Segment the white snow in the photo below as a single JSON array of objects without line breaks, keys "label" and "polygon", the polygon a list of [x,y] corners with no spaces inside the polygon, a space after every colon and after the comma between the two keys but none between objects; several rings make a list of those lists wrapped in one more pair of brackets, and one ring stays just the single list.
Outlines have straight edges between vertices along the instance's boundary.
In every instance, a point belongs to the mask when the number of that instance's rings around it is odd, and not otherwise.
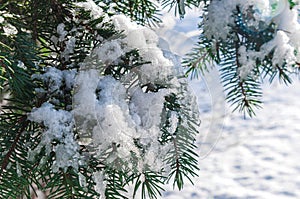
[{"label": "white snow", "polygon": [[69,61],[69,55],[73,53],[74,53],[75,44],[76,42],[76,38],[74,37],[69,38],[66,42],[66,45],[64,50],[61,54],[61,58],[62,57],[67,61]]},{"label": "white snow", "polygon": [[272,40],[266,44],[261,47],[262,50],[265,50],[269,52],[274,49],[274,53],[272,61],[273,65],[278,65],[280,66],[284,64],[284,62],[285,62],[290,65],[291,65],[297,61],[296,57],[294,52],[295,50],[288,41],[290,40],[288,36],[285,32],[279,30],[276,34],[273,40]]},{"label": "white snow", "polygon": [[148,62],[152,62],[148,64],[145,64],[136,71],[138,73],[141,84],[154,83],[162,83],[168,81],[173,74],[174,76],[174,69],[172,61],[164,57],[163,52],[159,47],[158,49],[158,43],[159,39],[155,32],[151,29],[139,26],[137,24],[130,22],[130,19],[122,15],[113,16],[113,22],[117,30],[124,30],[124,34],[127,36],[124,40],[127,46],[127,49],[135,49],[135,48],[139,49],[139,53],[142,58],[143,56],[143,61]]},{"label": "white snow", "polygon": [[61,23],[57,26],[57,32],[59,35],[59,40],[60,42],[63,41],[68,33],[65,29],[65,24]]},{"label": "white snow", "polygon": [[112,64],[119,58],[124,54],[124,52],[121,47],[120,42],[121,41],[114,40],[113,41],[107,42],[106,42],[98,48],[97,47],[95,51],[98,57],[103,63],[108,64],[106,65]]},{"label": "white snow", "polygon": [[5,24],[7,25],[3,26],[4,34],[7,35],[15,35],[19,32],[18,31],[15,26],[14,26],[10,24]]},{"label": "white snow", "polygon": [[100,199],[105,199],[105,188],[107,183],[106,183],[104,179],[105,179],[105,177],[103,173],[104,172],[98,171],[93,173],[93,178],[96,184],[95,189],[96,187],[96,193],[97,191],[100,195]]},{"label": "white snow", "polygon": [[239,76],[243,79],[245,79],[251,72],[255,67],[256,66],[256,62],[257,52],[253,51],[247,50],[245,46],[241,46],[239,49],[239,61],[241,65],[238,72],[239,72]]},{"label": "white snow", "polygon": [[[74,139],[73,129],[74,123],[72,114],[70,112],[62,110],[55,110],[53,105],[46,102],[41,107],[33,109],[31,113],[28,115],[28,119],[35,122],[42,124],[46,127],[45,131],[42,135],[41,141],[35,149],[29,152],[28,159],[33,159],[36,154],[40,153],[41,149],[45,146],[45,152],[48,156],[54,150],[56,157],[55,162],[52,166],[53,171],[56,172],[60,168],[67,169],[70,165],[77,170],[79,165],[80,165],[81,159],[79,152],[79,147],[78,143]],[[52,142],[56,141],[59,143],[55,146],[52,146]]]}]

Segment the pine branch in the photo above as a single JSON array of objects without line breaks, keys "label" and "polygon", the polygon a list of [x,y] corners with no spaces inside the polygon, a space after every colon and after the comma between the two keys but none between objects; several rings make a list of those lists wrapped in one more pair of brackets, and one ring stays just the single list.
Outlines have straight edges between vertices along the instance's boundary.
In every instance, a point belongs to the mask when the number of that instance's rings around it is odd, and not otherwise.
[{"label": "pine branch", "polygon": [[[169,152],[164,161],[169,165],[171,165],[171,171],[168,176],[167,181],[168,183],[173,177],[173,186],[177,186],[180,191],[183,187],[184,183],[184,178],[187,178],[191,183],[192,181],[191,177],[197,176],[196,171],[199,170],[197,163],[198,163],[197,159],[198,155],[194,152],[193,152],[196,147],[194,143],[195,141],[195,137],[198,133],[197,126],[199,126],[199,121],[195,120],[196,119],[190,117],[188,113],[194,111],[186,107],[188,106],[183,106],[186,97],[181,96],[169,95],[166,102],[166,107],[169,111],[178,112],[178,125],[174,133],[171,133],[165,129],[168,128],[168,123],[163,129],[165,141],[172,141],[173,148]],[[183,82],[182,86],[183,88],[186,86]]]},{"label": "pine branch", "polygon": [[255,74],[249,75],[245,78],[241,78],[239,74],[239,68],[242,67],[239,61],[239,55],[238,51],[239,49],[239,45],[236,41],[232,45],[234,46],[232,50],[227,52],[224,56],[224,62],[221,62],[221,69],[220,67],[222,81],[227,92],[227,100],[233,104],[236,104],[234,110],[238,110],[245,113],[251,117],[255,114],[253,107],[260,108],[262,94],[261,90],[260,85],[255,78],[255,77],[258,72],[255,72]]},{"label": "pine branch", "polygon": [[[14,113],[10,110],[18,110],[17,107],[9,106],[5,106],[3,111],[1,115],[1,119],[0,138],[3,141],[1,146],[0,155],[1,170],[0,177],[0,189],[4,192],[0,192],[2,197],[9,198],[9,197],[16,198],[25,194],[29,199],[30,195],[29,189],[33,183],[39,184],[35,178],[38,164],[36,163],[29,162],[27,158],[28,152],[28,144],[29,136],[32,142],[31,145],[35,144],[34,137],[26,132],[32,130],[30,131],[34,132],[34,126],[27,120],[27,116],[23,114]],[[23,112],[24,110],[18,109]],[[7,112],[4,110],[8,110]]]},{"label": "pine branch", "polygon": [[[115,8],[117,12],[122,13],[128,16],[133,20],[139,23],[140,24],[153,26],[157,26],[157,24],[161,22],[161,19],[159,18],[160,14],[159,15],[158,5],[154,2],[156,1],[144,0],[112,0],[109,2],[115,3],[116,7]],[[102,1],[98,1],[96,2],[100,2]]]},{"label": "pine branch", "polygon": [[126,173],[120,170],[115,169],[111,170],[112,169],[106,169],[105,175],[106,173],[106,179],[105,179],[107,183],[105,191],[105,195],[107,198],[116,199],[129,199],[123,194],[127,192],[128,191],[124,189],[124,187],[127,183],[126,180],[128,177]]}]

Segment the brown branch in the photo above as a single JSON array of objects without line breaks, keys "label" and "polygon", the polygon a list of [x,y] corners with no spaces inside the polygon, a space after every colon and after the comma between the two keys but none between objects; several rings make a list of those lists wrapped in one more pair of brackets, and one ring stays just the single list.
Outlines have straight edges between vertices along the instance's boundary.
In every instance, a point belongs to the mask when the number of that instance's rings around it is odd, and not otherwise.
[{"label": "brown branch", "polygon": [[[29,122],[27,119],[27,116],[24,116],[18,120],[18,123],[22,123],[23,124],[21,128],[18,132],[9,150],[5,156],[3,161],[2,163],[0,175],[0,177],[2,173],[3,175],[3,171],[6,169],[8,164],[9,164],[9,160],[15,149],[17,145],[18,141],[19,141],[22,134],[26,128],[28,126]],[[9,128],[11,129],[14,127]],[[24,123],[23,122],[26,122]]]},{"label": "brown branch", "polygon": [[31,17],[32,23],[32,40],[35,42],[37,42],[38,34],[37,24],[38,18],[38,8],[37,3],[36,1],[32,1],[32,5],[33,3],[32,7],[33,11],[32,9],[33,14],[32,12],[32,19]]},{"label": "brown branch", "polygon": [[205,59],[208,54],[208,52],[205,53],[201,56],[195,61],[193,62],[191,66],[192,68],[196,68],[198,63]]},{"label": "brown branch", "polygon": [[[63,182],[65,186],[66,189],[69,189],[70,183],[68,182],[72,182],[71,175],[68,173],[63,172]],[[67,196],[71,199],[75,199],[75,197],[73,193],[73,191],[71,186],[71,188],[70,193],[72,195]],[[70,185],[73,186],[72,184]]]}]

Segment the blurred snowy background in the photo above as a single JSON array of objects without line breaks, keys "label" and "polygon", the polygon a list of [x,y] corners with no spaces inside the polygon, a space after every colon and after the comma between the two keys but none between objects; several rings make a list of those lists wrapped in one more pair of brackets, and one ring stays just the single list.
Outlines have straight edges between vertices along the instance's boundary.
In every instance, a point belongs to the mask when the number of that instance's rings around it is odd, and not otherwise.
[{"label": "blurred snowy background", "polygon": [[[232,113],[230,107],[226,104],[216,69],[212,71],[199,79],[191,81],[191,85],[198,99],[202,122],[200,129],[200,134],[197,141],[198,146],[199,162],[200,171],[198,173],[199,177],[194,179],[195,186],[187,183],[182,191],[173,191],[171,184],[167,189],[162,198],[167,199],[261,199],[300,199],[300,99],[300,82],[296,76],[292,85],[287,86],[276,81],[271,85],[266,81],[263,87],[264,99],[263,109],[257,111],[257,116],[251,119],[245,119],[241,113]],[[183,20],[175,19],[172,12],[164,16],[164,26],[157,31],[160,36],[169,43],[170,50],[181,56],[192,48],[193,43],[197,41],[197,27],[199,11],[194,9]]]}]

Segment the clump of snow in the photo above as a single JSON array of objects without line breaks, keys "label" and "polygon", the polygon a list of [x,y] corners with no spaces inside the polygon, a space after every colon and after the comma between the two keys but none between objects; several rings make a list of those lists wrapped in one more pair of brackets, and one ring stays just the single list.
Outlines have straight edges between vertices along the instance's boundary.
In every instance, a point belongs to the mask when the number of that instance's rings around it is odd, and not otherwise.
[{"label": "clump of snow", "polygon": [[131,22],[130,23],[130,19],[122,15],[113,16],[112,20],[117,30],[124,31],[124,33],[127,37],[124,40],[128,49],[132,49],[137,48],[141,56],[145,62],[150,62],[150,64],[145,64],[137,71],[139,75],[139,80],[143,84],[168,81],[168,80],[174,71],[173,64],[170,60],[165,58],[162,51],[158,46],[158,37],[154,31],[150,29],[143,27],[137,25]]},{"label": "clump of snow", "polygon": [[256,64],[256,59],[257,53],[254,51],[247,50],[245,46],[241,46],[239,49],[239,58],[238,58],[241,65],[241,66],[239,69],[239,76],[243,79],[245,79],[251,72],[254,68]]},{"label": "clump of snow", "polygon": [[57,69],[53,67],[49,67],[51,68],[47,68],[46,72],[44,74],[38,75],[33,75],[33,79],[39,79],[43,80],[43,81],[47,86],[48,84],[49,92],[51,92],[52,93],[56,91],[59,91],[62,85],[63,78],[63,74],[62,71]]},{"label": "clump of snow", "polygon": [[[163,108],[164,96],[168,93],[164,91],[156,93],[145,93],[137,87],[128,102],[128,94],[126,89],[121,83],[110,76],[99,77],[94,69],[89,72],[94,72],[95,76],[86,78],[95,83],[93,88],[86,88],[92,84],[79,76],[89,73],[88,71],[83,71],[77,75],[81,78],[76,80],[77,84],[81,86],[74,97],[76,104],[73,111],[76,117],[82,119],[77,123],[82,129],[91,131],[93,145],[97,146],[97,150],[100,154],[115,143],[119,145],[115,150],[116,154],[110,157],[107,163],[112,163],[116,158],[120,158],[124,161],[130,159],[131,152],[140,153],[134,142],[134,138],[141,140],[141,144],[146,146],[151,145],[152,149],[152,153],[157,155],[166,152],[161,150],[163,147],[158,145],[158,138],[160,130],[159,126],[161,121],[160,116]],[[153,155],[149,156],[145,155],[145,161],[140,163],[141,171],[143,170],[144,166],[149,165],[154,166],[153,161],[158,161],[153,159]],[[162,167],[155,167],[156,171]],[[89,122],[94,119],[94,123]],[[96,86],[97,81],[98,85]]]},{"label": "clump of snow", "polygon": [[14,26],[10,24],[5,24],[7,25],[3,26],[4,34],[7,35],[15,35],[19,32],[18,31],[15,26]]},{"label": "clump of snow", "polygon": [[168,128],[170,129],[168,129],[171,134],[174,134],[177,128],[179,120],[178,117],[178,113],[173,111],[172,110],[171,115],[169,121],[170,122],[170,126]]},{"label": "clump of snow", "polygon": [[[28,119],[35,122],[45,125],[45,131],[43,132],[41,140],[39,144],[34,150],[29,152],[29,159],[33,159],[36,154],[40,153],[41,149],[44,148],[47,155],[50,155],[51,151],[55,152],[56,156],[55,162],[52,166],[53,171],[56,172],[60,168],[65,170],[70,166],[77,169],[81,161],[81,158],[79,152],[79,146],[74,137],[73,129],[74,127],[74,121],[73,116],[70,112],[62,110],[56,110],[52,104],[48,103],[45,103],[39,108],[34,109],[28,116]],[[53,142],[57,142],[57,145],[52,145]]]},{"label": "clump of snow", "polygon": [[57,31],[58,37],[57,37],[53,35],[50,39],[53,43],[54,45],[58,45],[58,42],[62,42],[64,45],[63,51],[61,52],[60,57],[63,58],[64,61],[69,61],[69,58],[72,53],[74,53],[74,49],[76,44],[76,38],[73,36],[68,36],[69,33],[76,32],[76,28],[73,28],[73,29],[69,31],[65,30],[65,24],[61,23],[57,26]]},{"label": "clump of snow", "polygon": [[[212,1],[208,7],[208,11],[205,17],[205,23],[204,32],[207,38],[211,39],[212,38],[220,39],[225,40],[230,30],[230,29],[229,25],[234,23],[234,19],[232,16],[234,8],[235,10],[236,4],[236,0],[232,1]],[[223,31],[219,31],[221,26]]]},{"label": "clump of snow", "polygon": [[77,73],[75,70],[63,70],[62,73],[63,73],[62,75],[65,85],[66,89],[70,90],[72,89],[74,85],[75,77]]},{"label": "clump of snow", "polygon": [[99,100],[96,105],[96,110],[98,125],[94,127],[93,134],[93,142],[101,147],[99,151],[104,151],[113,143],[120,143],[120,147],[117,149],[120,153],[116,156],[125,160],[130,157],[130,151],[137,151],[137,149],[134,145],[132,137],[135,137],[136,131],[133,125],[132,119],[130,118],[128,105],[126,101],[126,91],[124,86],[119,82],[112,77],[106,76],[99,81],[98,88],[100,91],[98,95]]},{"label": "clump of snow", "polygon": [[19,68],[26,69],[26,68],[25,64],[21,61],[19,60],[17,65]]},{"label": "clump of snow", "polygon": [[96,192],[100,194],[100,199],[104,199],[106,198],[105,195],[105,189],[107,182],[106,184],[104,173],[100,171],[96,171],[98,172],[93,173],[93,177],[96,184],[95,187]]},{"label": "clump of snow", "polygon": [[[144,93],[141,88],[137,88],[133,93],[131,97],[130,106],[130,114],[135,115],[137,119],[138,118],[139,118],[136,122],[145,129],[149,129],[152,127],[158,127],[161,122],[160,116],[164,105],[166,95],[169,94],[168,90],[164,89],[158,92],[154,93]],[[159,128],[154,130],[159,131]],[[157,137],[155,134],[152,136]]]},{"label": "clump of snow", "polygon": [[[98,150],[102,151],[106,150],[114,141],[122,141],[118,135],[122,131],[129,133],[130,128],[126,128],[122,126],[127,124],[123,115],[122,109],[126,108],[125,97],[122,93],[126,89],[122,85],[111,77],[105,77],[99,82],[100,78],[97,70],[89,70],[81,71],[78,75],[76,81],[77,89],[73,99],[74,101],[74,106],[73,113],[77,119],[77,126],[85,132],[87,131],[93,139],[93,144],[102,147]],[[100,91],[98,95],[95,93],[98,88]],[[123,105],[121,100],[119,98],[123,99]]]},{"label": "clump of snow", "polygon": [[114,63],[114,62],[124,54],[124,52],[119,41],[117,40],[113,40],[111,41],[105,42],[104,44],[95,49],[95,52],[100,60],[107,65]]},{"label": "clump of snow", "polygon": [[16,168],[18,177],[21,177],[22,175],[22,170],[20,165],[19,162],[16,162]]},{"label": "clump of snow", "polygon": [[66,41],[66,45],[64,50],[61,54],[61,57],[63,57],[65,61],[69,61],[69,55],[73,53],[74,53],[75,43],[76,45],[76,38],[74,37],[72,37]]},{"label": "clump of snow", "polygon": [[65,29],[65,24],[61,23],[57,26],[57,32],[59,36],[59,41],[62,42],[65,38],[68,33]]},{"label": "clump of snow", "polygon": [[103,11],[103,10],[100,6],[96,5],[96,3],[92,0],[88,0],[84,2],[79,2],[75,3],[78,4],[76,5],[83,8],[87,11],[91,11],[91,15],[93,19],[97,18],[101,16],[101,17],[106,15]]},{"label": "clump of snow", "polygon": [[[276,18],[276,22],[278,25],[278,32],[281,31],[280,35],[280,37],[285,40],[281,42],[276,45],[283,50],[283,49],[279,46],[283,44],[281,43],[285,43],[284,46],[291,49],[289,50],[284,50],[285,51],[291,51],[293,47],[293,51],[299,52],[300,48],[300,25],[298,19],[298,6],[297,6],[292,9],[287,8]],[[296,61],[299,62],[300,58],[299,53],[296,53]],[[289,57],[291,57],[290,53],[289,55],[288,53]]]},{"label": "clump of snow", "polygon": [[14,16],[6,11],[0,11],[0,22],[2,29],[3,27],[4,35],[10,36],[11,35],[16,35],[18,32],[17,28],[11,24],[7,22],[9,21],[5,20],[9,18],[14,18]]},{"label": "clump of snow", "polygon": [[78,172],[79,183],[81,187],[86,188],[87,186],[86,178],[83,174],[79,173]]},{"label": "clump of snow", "polygon": [[[76,74],[76,70],[66,70],[62,71],[58,69],[53,67],[49,67],[48,69],[47,67],[45,73],[41,74],[34,74],[31,79],[34,79],[41,80],[47,87],[47,92],[52,94],[56,93],[61,95],[62,91],[61,90],[63,86],[68,90],[72,89],[74,83],[74,79]],[[38,88],[37,87],[36,92],[38,93],[43,92],[41,93],[46,92],[44,89]]]},{"label": "clump of snow", "polygon": [[261,49],[262,52],[269,52],[273,50],[274,50],[274,52],[272,60],[273,65],[276,66],[276,65],[281,66],[285,63],[288,63],[286,64],[290,65],[294,64],[297,60],[296,56],[295,55],[295,49],[290,42],[290,39],[287,34],[283,31],[279,30],[275,36],[274,39],[267,43],[262,46]]}]

